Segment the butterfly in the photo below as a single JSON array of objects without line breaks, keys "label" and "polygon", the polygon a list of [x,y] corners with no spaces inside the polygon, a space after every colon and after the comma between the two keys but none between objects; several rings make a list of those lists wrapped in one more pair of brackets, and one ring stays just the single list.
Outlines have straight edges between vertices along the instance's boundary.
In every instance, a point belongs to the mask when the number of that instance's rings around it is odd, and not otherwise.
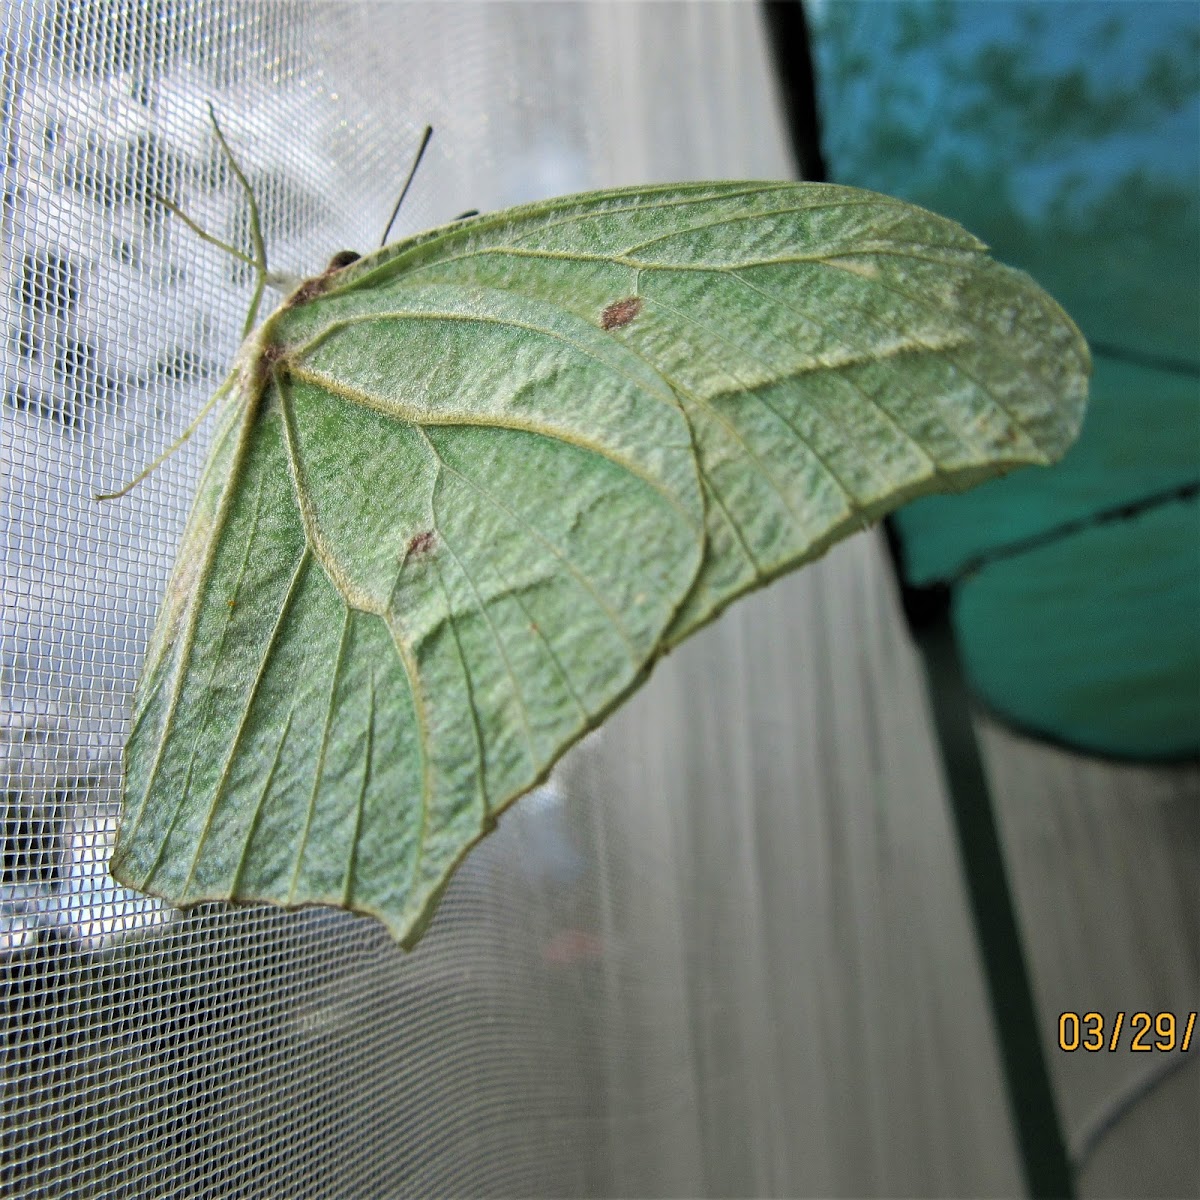
[{"label": "butterfly", "polygon": [[560,756],[644,681],[657,659],[743,594],[808,561],[910,497],[975,485],[1022,464],[1054,462],[1077,436],[1086,398],[1089,352],[1073,322],[1028,276],[992,261],[979,241],[953,222],[889,197],[836,185],[767,181],[694,183],[599,190],[465,218],[360,256],[344,251],[255,325],[268,273],[252,192],[229,154],[251,202],[257,284],[244,341],[216,398],[220,416],[141,674],[126,750],[122,817],[110,870],[120,882],[182,906],[213,899],[335,905],[377,917],[405,948],[419,940],[456,866],[514,800],[544,779]]}]

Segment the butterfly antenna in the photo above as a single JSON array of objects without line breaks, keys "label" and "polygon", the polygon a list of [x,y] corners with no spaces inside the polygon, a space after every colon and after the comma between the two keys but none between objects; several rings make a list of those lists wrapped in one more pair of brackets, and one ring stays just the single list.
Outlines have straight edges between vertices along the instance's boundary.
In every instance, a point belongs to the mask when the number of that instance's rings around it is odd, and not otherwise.
[{"label": "butterfly antenna", "polygon": [[268,271],[265,244],[263,236],[259,209],[253,189],[248,179],[235,158],[216,117],[213,105],[209,101],[208,109],[211,122],[220,146],[247,198],[249,209],[253,257],[248,257],[235,251],[236,255],[253,267],[256,273],[256,284],[254,293],[243,329],[243,338],[247,335],[254,324],[267,283]]},{"label": "butterfly antenna", "polygon": [[386,245],[388,236],[395,221],[433,133],[432,127],[427,125],[424,130],[422,139],[398,199],[390,217],[380,243],[380,248]]}]

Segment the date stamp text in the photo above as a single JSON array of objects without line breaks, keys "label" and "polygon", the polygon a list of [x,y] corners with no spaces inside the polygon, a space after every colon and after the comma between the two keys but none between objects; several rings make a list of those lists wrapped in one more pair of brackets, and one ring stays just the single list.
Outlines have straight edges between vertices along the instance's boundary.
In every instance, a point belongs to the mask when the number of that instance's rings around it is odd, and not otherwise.
[{"label": "date stamp text", "polygon": [[1081,1050],[1092,1052],[1126,1050],[1134,1052],[1187,1052],[1190,1048],[1197,1021],[1197,1012],[1176,1014],[1169,1012],[1118,1011],[1107,1015],[1095,1011],[1083,1013],[1067,1011],[1060,1013],[1058,1021],[1058,1047],[1066,1053]]}]

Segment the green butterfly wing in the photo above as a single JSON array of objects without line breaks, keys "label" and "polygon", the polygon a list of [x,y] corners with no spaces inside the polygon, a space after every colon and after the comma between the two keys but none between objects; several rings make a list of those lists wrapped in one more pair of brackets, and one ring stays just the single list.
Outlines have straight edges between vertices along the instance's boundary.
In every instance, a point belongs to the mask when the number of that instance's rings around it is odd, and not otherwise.
[{"label": "green butterfly wing", "polygon": [[1071,321],[1028,277],[998,265],[956,224],[883,196],[821,184],[729,183],[604,191],[508,210],[409,239],[303,285],[244,345],[142,677],[126,757],[125,797],[113,875],[179,905],[214,899],[335,904],[378,915],[405,946],[415,942],[455,865],[509,803],[544,777],[561,753],[643,680],[656,657],[748,590],[821,553],[834,541],[913,495],[967,486],[1021,464],[1053,462],[1077,434],[1086,394],[1088,351]]}]

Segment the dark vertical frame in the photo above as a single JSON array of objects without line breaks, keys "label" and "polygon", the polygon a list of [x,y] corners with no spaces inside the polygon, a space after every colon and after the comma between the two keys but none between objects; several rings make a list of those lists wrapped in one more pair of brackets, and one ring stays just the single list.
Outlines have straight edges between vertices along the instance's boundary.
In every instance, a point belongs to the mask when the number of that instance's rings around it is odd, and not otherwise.
[{"label": "dark vertical frame", "polygon": [[[948,587],[913,589],[901,584],[907,622],[921,655],[942,768],[990,1001],[1012,1118],[1029,1195],[1036,1198],[1075,1197],[1074,1175],[1058,1112],[1041,1034],[1038,1011],[992,798],[975,729],[972,700],[960,660],[951,618],[952,593]],[[890,522],[888,532],[894,567],[902,581],[900,551]]]}]

